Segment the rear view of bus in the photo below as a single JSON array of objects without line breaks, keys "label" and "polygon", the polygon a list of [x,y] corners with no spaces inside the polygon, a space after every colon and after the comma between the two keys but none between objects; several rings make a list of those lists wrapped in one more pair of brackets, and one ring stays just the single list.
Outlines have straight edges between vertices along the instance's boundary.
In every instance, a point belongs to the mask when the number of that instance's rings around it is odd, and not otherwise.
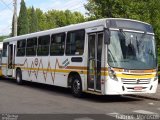
[{"label": "rear view of bus", "polygon": [[108,69],[108,77],[107,75],[104,85],[105,83],[105,94],[124,94],[145,93],[155,93],[157,88],[158,83],[157,68],[157,59],[156,50],[155,39],[152,27],[151,25],[139,21],[129,20],[123,20],[109,19],[111,20],[107,20],[107,28],[105,31],[105,35],[106,52],[106,56],[107,62],[106,66]]}]

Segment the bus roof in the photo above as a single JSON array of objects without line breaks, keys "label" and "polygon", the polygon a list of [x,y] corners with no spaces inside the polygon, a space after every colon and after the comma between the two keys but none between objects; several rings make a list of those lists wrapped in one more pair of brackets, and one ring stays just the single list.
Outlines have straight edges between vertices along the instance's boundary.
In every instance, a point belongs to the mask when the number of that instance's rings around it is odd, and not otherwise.
[{"label": "bus roof", "polygon": [[150,26],[150,24],[140,21],[136,20],[129,19],[119,18],[103,18],[105,19],[101,19],[90,21],[77,24],[73,24],[66,26],[52,29],[48,30],[41,31],[39,32],[31,33],[27,34],[14,37],[11,37],[4,40],[3,42],[7,42],[14,41],[18,40],[23,39],[34,37],[46,35],[56,33],[62,32],[71,31],[77,30],[77,28],[79,29],[83,29],[93,27],[102,26],[106,27],[106,21],[108,20],[112,21],[110,20],[122,20],[136,22],[145,24]]}]

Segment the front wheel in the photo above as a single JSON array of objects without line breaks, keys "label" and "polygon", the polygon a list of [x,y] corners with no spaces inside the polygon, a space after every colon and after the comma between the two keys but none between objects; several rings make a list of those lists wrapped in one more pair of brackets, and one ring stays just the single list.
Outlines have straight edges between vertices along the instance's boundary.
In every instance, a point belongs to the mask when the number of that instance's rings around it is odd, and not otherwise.
[{"label": "front wheel", "polygon": [[21,70],[17,70],[16,75],[16,80],[17,84],[22,85],[23,81],[22,80],[22,75]]},{"label": "front wheel", "polygon": [[82,97],[82,84],[80,78],[76,77],[74,77],[72,81],[71,89],[72,91],[73,96],[78,97]]}]

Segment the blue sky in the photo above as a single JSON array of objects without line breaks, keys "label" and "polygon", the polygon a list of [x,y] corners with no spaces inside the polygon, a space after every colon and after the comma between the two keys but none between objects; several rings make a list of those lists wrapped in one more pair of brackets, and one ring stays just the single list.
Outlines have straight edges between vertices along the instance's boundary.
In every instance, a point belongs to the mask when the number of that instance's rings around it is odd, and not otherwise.
[{"label": "blue sky", "polygon": [[[68,9],[72,11],[78,11],[85,15],[86,10],[85,10],[83,5],[87,3],[87,0],[25,0],[26,5],[27,7],[34,6],[35,8],[39,8],[45,12],[52,9],[60,10],[64,10]],[[0,0],[0,35],[7,35],[11,32],[11,28],[13,13],[13,0]],[[18,4],[18,15],[19,13],[20,1],[22,0],[17,0]]]}]

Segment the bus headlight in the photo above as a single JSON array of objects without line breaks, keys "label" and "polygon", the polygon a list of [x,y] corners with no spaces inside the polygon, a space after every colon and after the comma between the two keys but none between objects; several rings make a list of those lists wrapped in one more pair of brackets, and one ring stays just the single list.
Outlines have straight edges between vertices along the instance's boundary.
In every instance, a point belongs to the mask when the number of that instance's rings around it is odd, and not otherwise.
[{"label": "bus headlight", "polygon": [[108,73],[109,71],[109,77],[114,80],[118,81],[118,80],[115,73],[112,69],[109,69]]}]

